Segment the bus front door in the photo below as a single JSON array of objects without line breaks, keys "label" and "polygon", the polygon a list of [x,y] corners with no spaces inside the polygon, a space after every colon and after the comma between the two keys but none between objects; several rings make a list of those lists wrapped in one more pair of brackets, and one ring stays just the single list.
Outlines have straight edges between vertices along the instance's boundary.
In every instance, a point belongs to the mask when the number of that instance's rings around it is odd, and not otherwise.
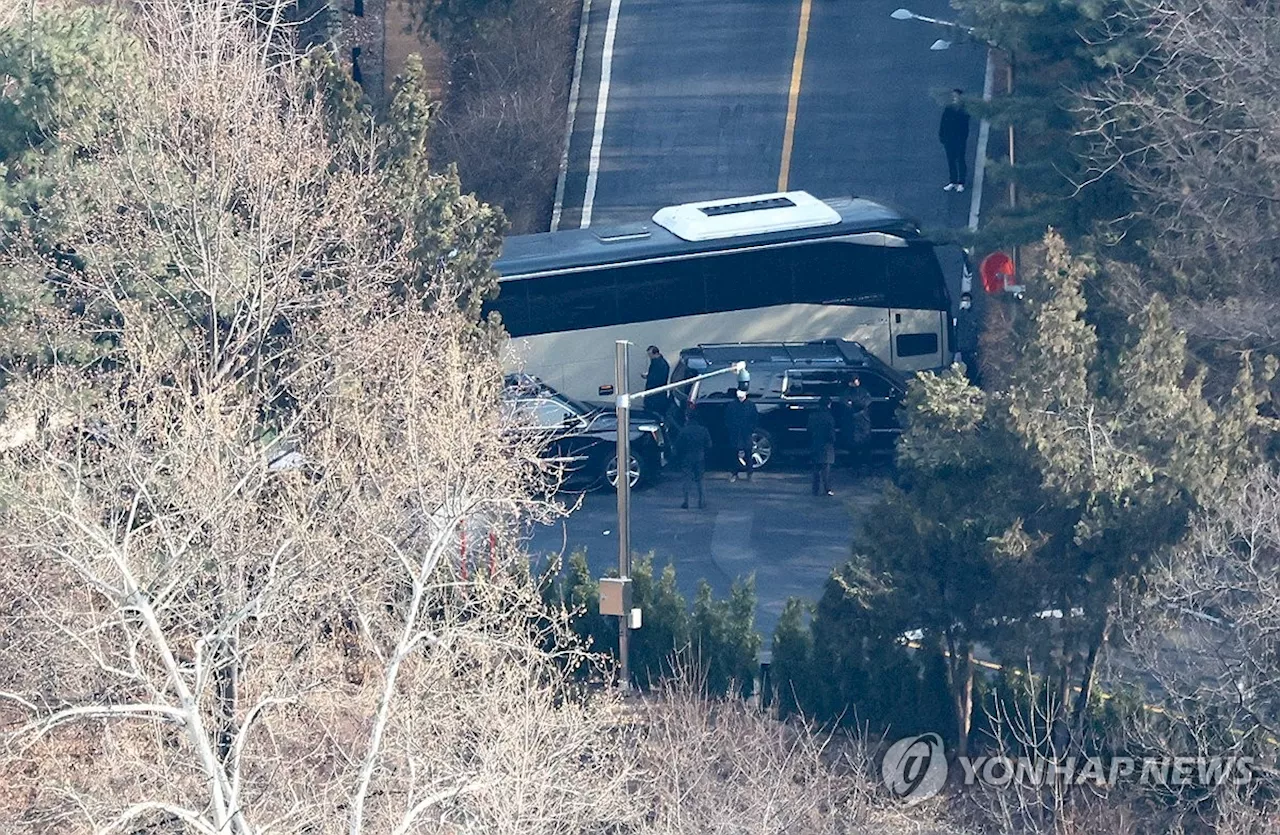
[{"label": "bus front door", "polygon": [[913,309],[890,309],[890,365],[904,373],[939,368],[946,365],[946,313],[941,311]]}]

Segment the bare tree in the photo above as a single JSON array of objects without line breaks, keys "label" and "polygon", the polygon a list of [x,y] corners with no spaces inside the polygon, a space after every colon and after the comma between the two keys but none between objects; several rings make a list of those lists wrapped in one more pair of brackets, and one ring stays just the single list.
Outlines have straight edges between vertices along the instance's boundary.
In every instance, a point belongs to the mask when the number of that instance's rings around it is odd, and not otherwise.
[{"label": "bare tree", "polygon": [[1280,645],[1276,644],[1280,628],[1280,473],[1263,469],[1226,501],[1221,509],[1203,521],[1190,543],[1160,562],[1145,596],[1129,598],[1127,624],[1142,670],[1154,680],[1170,702],[1193,714],[1208,710],[1217,716],[1217,724],[1233,730],[1241,743],[1280,734]]},{"label": "bare tree", "polygon": [[464,183],[486,199],[502,205],[517,232],[546,231],[564,138],[564,116],[568,98],[576,18],[582,4],[576,0],[516,0],[467,36],[446,38],[445,48],[450,54],[451,87],[440,118],[435,144],[443,158],[456,162]]},{"label": "bare tree", "polygon": [[[535,450],[511,441],[496,406],[503,377],[494,352],[451,300],[457,290],[446,265],[432,270],[429,294],[405,296],[415,243],[395,218],[377,169],[360,165],[360,148],[334,148],[304,78],[252,34],[235,2],[151,3],[131,20],[146,57],[140,77],[121,84],[117,118],[89,163],[63,169],[53,213],[84,266],[53,275],[67,294],[107,317],[50,317],[37,323],[53,341],[97,329],[105,347],[99,364],[37,372],[6,390],[0,489],[0,785],[0,828],[7,832],[131,832],[143,827],[202,832],[588,831],[637,814],[608,696],[579,698],[571,674],[584,659],[560,615],[544,607],[515,546],[519,528],[555,509],[532,495]],[[41,249],[11,238],[0,266],[10,282],[57,271]],[[458,569],[466,533],[494,533],[495,574],[463,580]]]},{"label": "bare tree", "polygon": [[873,785],[872,766],[864,745],[828,734],[799,722],[781,723],[740,700],[711,701],[697,684],[684,680],[654,690],[635,710],[639,765],[645,781],[639,790],[651,799],[644,833],[717,833],[768,832],[809,833],[950,831],[942,801],[910,810],[895,806]]},{"label": "bare tree", "polygon": [[[1280,245],[1280,116],[1274,106],[1274,92],[1280,84],[1280,66],[1274,59],[1280,40],[1274,3],[1246,0],[1127,0],[1112,21],[1128,37],[1139,37],[1145,48],[1107,84],[1084,94],[1082,106],[1086,132],[1093,141],[1095,174],[1117,171],[1141,198],[1145,216],[1154,223],[1158,236],[1151,244],[1152,253],[1169,274],[1165,290],[1188,296],[1180,311],[1181,323],[1192,335],[1220,339],[1225,335],[1252,348],[1274,348],[1280,341],[1269,299],[1274,297]],[[1239,320],[1222,316],[1221,299],[1238,297]],[[1260,317],[1251,313],[1262,304],[1268,312]]]}]

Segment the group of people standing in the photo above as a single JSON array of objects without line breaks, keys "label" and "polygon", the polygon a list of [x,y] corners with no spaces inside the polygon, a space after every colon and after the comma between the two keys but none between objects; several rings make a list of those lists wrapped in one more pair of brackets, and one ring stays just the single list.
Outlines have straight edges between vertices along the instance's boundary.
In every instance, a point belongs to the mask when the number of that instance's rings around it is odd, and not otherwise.
[{"label": "group of people standing", "polygon": [[[831,471],[836,459],[837,437],[845,439],[853,467],[857,469],[866,463],[871,431],[870,398],[857,375],[852,375],[846,390],[834,401],[830,396],[822,396],[816,409],[811,411],[806,427],[809,440],[813,473],[812,494],[832,496]],[[674,457],[683,474],[683,509],[689,509],[691,497],[696,496],[698,509],[705,508],[704,480],[707,457],[713,449],[712,435],[697,412],[691,408],[684,410],[664,392],[644,397],[645,410],[664,415],[672,437]],[[733,462],[730,481],[737,481],[742,475],[750,482],[755,466],[754,439],[759,422],[758,408],[745,391],[735,388],[734,397],[725,408],[724,427]],[[656,346],[648,346],[649,366],[644,375],[647,390],[666,385],[671,367]]]}]

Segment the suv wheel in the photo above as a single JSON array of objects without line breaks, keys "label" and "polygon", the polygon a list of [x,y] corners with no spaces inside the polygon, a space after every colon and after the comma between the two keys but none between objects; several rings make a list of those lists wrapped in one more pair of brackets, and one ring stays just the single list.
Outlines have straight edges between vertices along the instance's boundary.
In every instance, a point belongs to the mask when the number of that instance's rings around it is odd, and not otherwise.
[{"label": "suv wheel", "polygon": [[[643,462],[641,458],[632,453],[630,457],[629,478],[629,485],[634,489],[647,475]],[[611,488],[616,489],[618,482],[618,473],[617,458],[615,453],[610,459],[605,471],[605,480]]]},{"label": "suv wheel", "polygon": [[752,434],[752,446],[753,466],[757,469],[765,467],[772,458],[774,451],[774,442],[770,433],[762,429],[755,429]]}]

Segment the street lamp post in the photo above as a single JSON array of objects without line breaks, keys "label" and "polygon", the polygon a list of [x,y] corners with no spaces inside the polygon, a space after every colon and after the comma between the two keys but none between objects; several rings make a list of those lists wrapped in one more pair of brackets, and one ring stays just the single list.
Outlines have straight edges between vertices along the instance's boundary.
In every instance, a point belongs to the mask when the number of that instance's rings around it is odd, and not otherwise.
[{"label": "street lamp post", "polygon": [[601,614],[619,616],[619,643],[620,687],[625,691],[630,688],[629,634],[633,613],[630,604],[631,565],[630,520],[631,469],[630,462],[630,409],[637,398],[673,390],[728,373],[737,373],[739,389],[748,386],[750,378],[745,362],[738,362],[721,369],[633,394],[629,392],[629,341],[618,339],[615,343],[615,412],[617,423],[616,456],[616,484],[618,523],[618,578],[601,579]]}]

